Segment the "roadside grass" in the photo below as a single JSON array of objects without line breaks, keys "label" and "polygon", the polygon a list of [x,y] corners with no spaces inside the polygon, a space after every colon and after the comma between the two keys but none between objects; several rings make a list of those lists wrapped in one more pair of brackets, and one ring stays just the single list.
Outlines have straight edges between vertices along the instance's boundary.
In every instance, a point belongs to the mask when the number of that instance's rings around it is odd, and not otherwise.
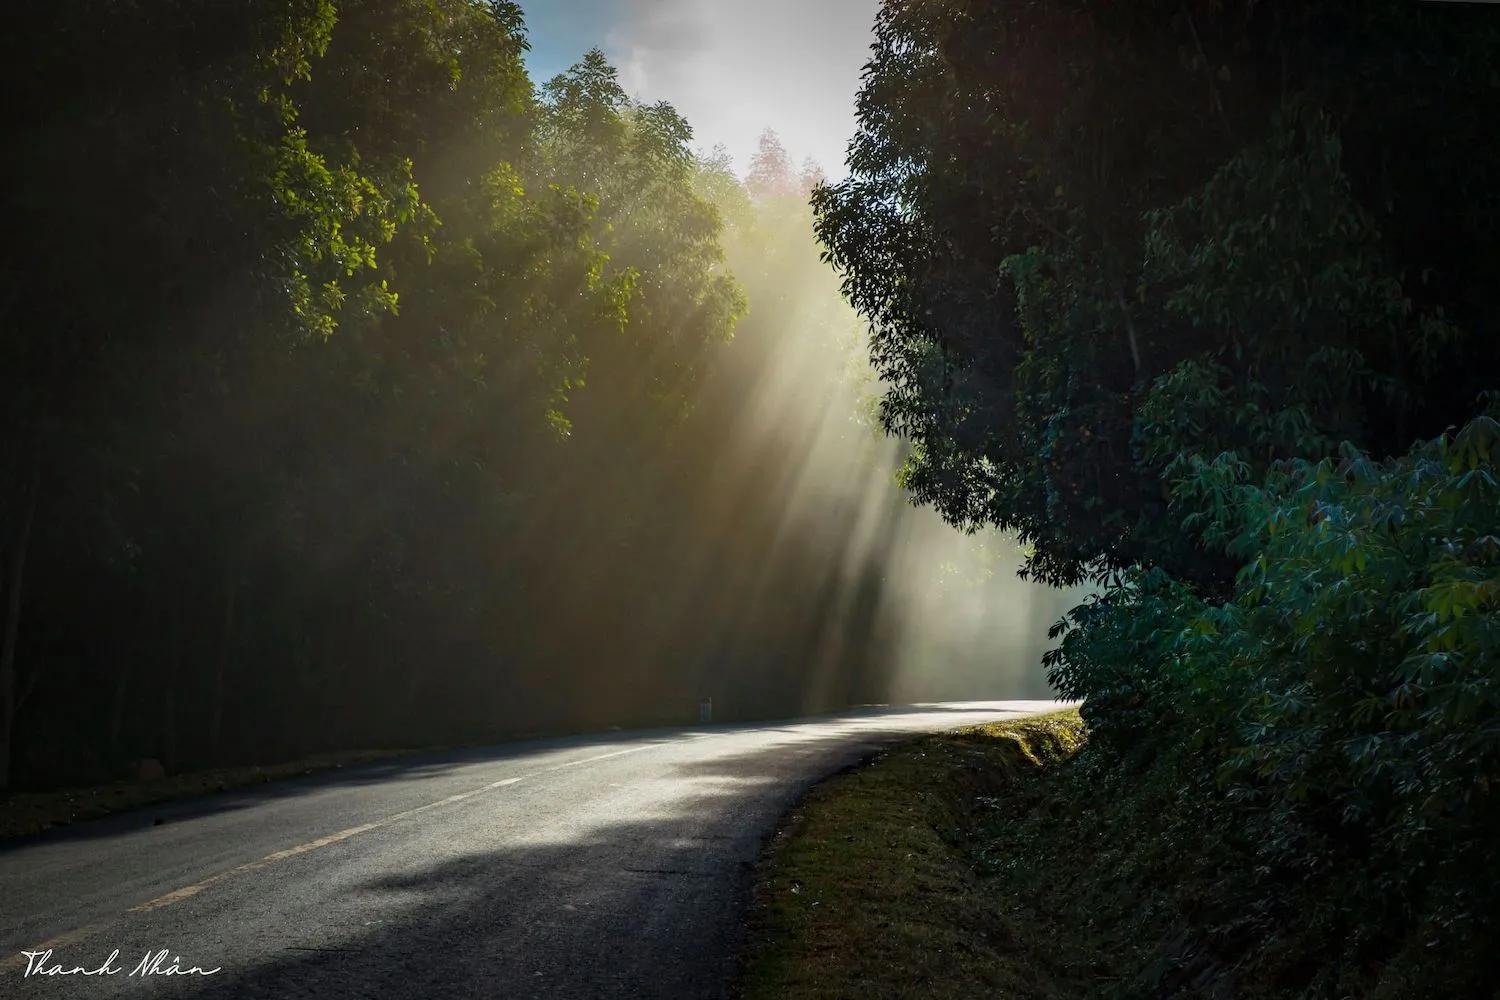
[{"label": "roadside grass", "polygon": [[1192,782],[1213,782],[1185,747],[1124,770],[1085,751],[1082,721],[1071,711],[929,737],[893,749],[815,788],[764,850],[756,870],[741,969],[740,1000],[894,1000],[981,997],[991,1000],[1272,1000],[1337,997],[1376,1000],[1500,997],[1485,981],[1486,955],[1459,964],[1433,958],[1419,934],[1400,941],[1350,941],[1368,895],[1346,870],[1309,871],[1292,880],[1261,867],[1254,827]]},{"label": "roadside grass", "polygon": [[0,798],[0,840],[32,835],[74,823],[174,800],[251,786],[321,771],[434,751],[430,748],[328,753],[268,766],[245,766],[193,771],[144,782],[123,781],[42,792],[22,792]]},{"label": "roadside grass", "polygon": [[[994,846],[989,829],[992,815],[1021,816],[1042,802],[1052,767],[1083,745],[1083,726],[1074,710],[924,738],[881,754],[868,766],[850,771],[815,788],[769,845],[757,869],[741,984],[743,1000],[836,998],[1077,997],[1110,976],[1087,958],[1099,953],[1090,926],[1061,924],[1026,906],[1022,894],[984,871],[984,859]],[[1033,888],[1066,881],[1067,870],[1025,872]]]}]

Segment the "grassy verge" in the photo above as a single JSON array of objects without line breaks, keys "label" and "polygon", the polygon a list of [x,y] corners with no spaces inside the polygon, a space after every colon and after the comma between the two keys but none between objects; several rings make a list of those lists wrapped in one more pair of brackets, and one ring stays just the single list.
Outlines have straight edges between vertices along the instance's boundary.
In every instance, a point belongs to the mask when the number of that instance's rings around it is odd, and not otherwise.
[{"label": "grassy verge", "polygon": [[1201,784],[1214,780],[1186,748],[1126,768],[1081,748],[1083,727],[1075,713],[1057,714],[914,741],[814,790],[763,854],[758,868],[744,961],[741,1000],[985,997],[989,1000],[1301,1000],[1421,1000],[1454,997],[1500,999],[1491,956],[1476,953],[1459,962],[1433,953],[1422,934],[1391,942],[1359,932],[1372,901],[1350,870],[1327,865],[1289,878],[1263,865],[1254,827]]},{"label": "grassy verge", "polygon": [[[984,870],[983,859],[993,846],[986,832],[993,815],[1020,815],[1037,805],[1051,765],[1067,757],[1082,742],[1082,725],[1072,711],[923,739],[882,754],[871,766],[846,773],[813,791],[760,861],[750,921],[743,989],[744,1000],[782,998],[1075,997],[1080,980],[1097,974],[1088,965],[1053,959],[1079,943],[1036,921]],[[1061,883],[1068,872],[1038,873]]]},{"label": "grassy verge", "polygon": [[43,792],[17,793],[0,799],[0,840],[31,835],[68,824],[167,801],[260,784],[326,770],[426,752],[410,749],[321,754],[276,765],[235,767],[189,772],[146,782],[121,782]]}]

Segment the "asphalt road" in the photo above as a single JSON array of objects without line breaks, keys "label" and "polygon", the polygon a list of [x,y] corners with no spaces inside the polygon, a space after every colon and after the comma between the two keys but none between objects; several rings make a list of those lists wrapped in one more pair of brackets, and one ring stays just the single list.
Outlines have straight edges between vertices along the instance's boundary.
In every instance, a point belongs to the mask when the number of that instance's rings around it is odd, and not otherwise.
[{"label": "asphalt road", "polygon": [[[1045,701],[937,705],[776,724],[655,731],[540,741],[367,766],[157,807],[0,848],[0,997],[189,996],[240,1000],[367,997],[394,1000],[448,998],[721,998],[730,992],[751,865],[766,837],[810,784],[904,736],[1056,708]],[[38,968],[80,969],[101,974],[38,974]]]}]

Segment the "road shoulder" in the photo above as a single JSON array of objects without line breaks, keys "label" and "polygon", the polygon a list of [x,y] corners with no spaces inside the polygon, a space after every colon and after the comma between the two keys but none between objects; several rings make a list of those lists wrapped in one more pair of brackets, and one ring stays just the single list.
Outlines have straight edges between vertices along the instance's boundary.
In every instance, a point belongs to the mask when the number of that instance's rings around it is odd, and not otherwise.
[{"label": "road shoulder", "polygon": [[1034,802],[1049,765],[1069,755],[1082,741],[1077,712],[1067,711],[920,739],[880,754],[869,766],[842,774],[814,789],[770,842],[758,863],[746,936],[741,995],[746,1000],[777,998],[988,996],[1058,997],[1071,995],[1065,970],[1045,958],[1059,947],[1050,929],[1033,924],[998,883],[982,855],[985,843],[974,835],[995,813],[1023,812]]},{"label": "road shoulder", "polygon": [[265,766],[250,765],[189,771],[145,781],[126,781],[37,792],[18,792],[0,797],[0,842],[25,838],[70,825],[147,807],[348,767],[440,752],[449,747],[333,752]]}]

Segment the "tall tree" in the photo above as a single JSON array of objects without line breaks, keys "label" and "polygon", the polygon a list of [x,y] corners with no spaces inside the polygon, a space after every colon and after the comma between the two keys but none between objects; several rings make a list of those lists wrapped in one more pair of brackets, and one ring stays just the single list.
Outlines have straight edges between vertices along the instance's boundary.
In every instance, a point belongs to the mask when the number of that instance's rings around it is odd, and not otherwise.
[{"label": "tall tree", "polygon": [[757,150],[751,159],[747,176],[747,186],[754,197],[763,199],[786,196],[795,192],[796,179],[789,154],[775,131],[767,127],[760,135]]},{"label": "tall tree", "polygon": [[810,156],[804,159],[797,181],[798,193],[805,198],[810,196],[813,191],[827,182],[827,176],[815,159]]},{"label": "tall tree", "polygon": [[[873,324],[875,363],[889,386],[882,409],[887,427],[915,442],[906,483],[956,525],[1010,527],[1034,547],[1028,572],[1056,584],[1147,561],[1222,589],[1234,567],[1180,532],[1161,479],[1171,451],[1231,448],[1262,464],[1285,451],[1291,437],[1315,451],[1340,434],[1387,452],[1453,421],[1480,386],[1473,367],[1496,362],[1495,311],[1463,290],[1497,260],[1496,195],[1481,182],[1494,151],[1494,78],[1483,69],[1497,26],[1468,11],[1390,2],[1149,3],[1105,10],[1081,3],[981,5],[950,0],[891,0],[879,12],[846,179],[815,194],[819,231],[853,301]],[[1220,252],[1229,233],[1257,258],[1233,305],[1216,309],[1206,292],[1235,265]],[[1271,331],[1292,331],[1316,369],[1307,379],[1283,379],[1288,342]],[[1314,326],[1332,335],[1346,304],[1361,318],[1319,353],[1304,347]],[[1166,450],[1149,440],[1179,401],[1208,422],[1178,421]],[[1309,284],[1329,289],[1329,313],[1302,314],[1305,296],[1273,298]],[[1276,425],[1224,418],[1252,406]],[[1450,183],[1424,180],[1434,150]],[[1253,316],[1242,311],[1249,295],[1264,296]],[[1356,270],[1335,254],[1354,246]]]}]

